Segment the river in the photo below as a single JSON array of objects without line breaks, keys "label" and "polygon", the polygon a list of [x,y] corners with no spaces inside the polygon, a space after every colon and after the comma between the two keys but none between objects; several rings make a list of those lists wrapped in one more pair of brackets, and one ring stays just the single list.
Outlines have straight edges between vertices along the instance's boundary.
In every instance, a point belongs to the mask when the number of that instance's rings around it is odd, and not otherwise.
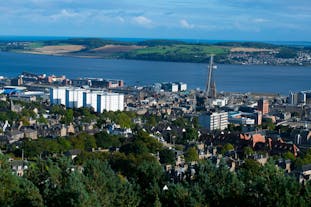
[{"label": "river", "polygon": [[[81,58],[73,57],[53,56],[0,52],[0,76],[15,77],[24,71],[37,74],[58,75],[65,75],[69,78],[88,77],[97,77],[111,79],[123,79],[127,85],[145,85],[158,82],[179,81],[187,83],[189,88],[197,88],[204,89],[207,78],[207,64],[193,63],[160,62],[150,61],[128,60],[106,59]],[[214,71],[214,75],[218,91],[243,92],[267,92],[278,93],[286,95],[290,91],[295,91],[311,89],[311,67],[293,66],[278,66],[256,65],[218,65],[218,68]]]}]

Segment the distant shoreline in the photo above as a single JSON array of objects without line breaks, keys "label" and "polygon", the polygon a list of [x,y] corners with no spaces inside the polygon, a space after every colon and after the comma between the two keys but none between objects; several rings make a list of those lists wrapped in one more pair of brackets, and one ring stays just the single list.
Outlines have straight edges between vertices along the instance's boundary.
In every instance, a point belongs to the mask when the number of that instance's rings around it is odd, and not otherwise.
[{"label": "distant shoreline", "polygon": [[[206,64],[209,62],[195,62],[179,61],[175,61],[155,60],[137,59],[117,58],[111,58],[99,56],[83,55],[66,54],[47,54],[39,53],[28,51],[20,51],[16,52],[12,51],[0,51],[1,52],[19,54],[26,54],[42,56],[69,57],[75,58],[90,59],[94,59],[119,60],[128,60],[152,62],[166,62],[185,63],[197,63]],[[247,66],[245,65],[252,66],[282,66],[286,67],[289,66],[306,67],[310,67],[311,69],[311,65],[298,65],[292,64],[294,65],[286,64],[288,65],[274,64],[269,64],[271,65],[265,64],[242,64],[224,63],[218,63],[216,64],[223,65],[236,65]]]},{"label": "distant shoreline", "polygon": [[186,38],[147,38],[139,37],[135,38],[121,37],[91,37],[69,36],[26,36],[4,35],[0,35],[0,42],[3,41],[36,41],[59,40],[63,40],[77,38],[99,38],[109,40],[113,40],[127,42],[133,42],[133,43],[142,41],[158,39],[161,40],[165,40],[182,41],[188,43],[207,43],[212,44],[216,43],[235,42],[250,42],[265,43],[277,45],[292,46],[311,46],[311,41],[291,40],[278,41],[276,40],[251,40],[253,39],[245,40],[215,40],[211,39],[193,38],[188,39]]},{"label": "distant shoreline", "polygon": [[64,56],[86,58],[113,59],[121,59],[153,61],[176,62],[203,63],[208,63],[211,55],[213,55],[215,63],[220,64],[249,65],[291,65],[304,66],[311,65],[311,47],[303,47],[283,46],[259,42],[234,42],[210,43],[191,43],[175,40],[145,40],[137,42],[129,42],[117,40],[111,40],[96,38],[76,38],[72,39],[66,39],[35,41],[16,42],[12,41],[4,42],[0,42],[0,51],[5,51],[19,53],[25,53],[43,55]]},{"label": "distant shoreline", "polygon": [[[19,52],[11,51],[0,51],[1,52],[13,53],[18,54],[27,54],[44,56],[48,56],[65,57],[81,58],[92,59],[101,59],[114,60],[112,59],[119,60],[133,60],[151,62],[166,62],[185,63],[197,63],[206,64],[209,62],[198,62],[180,61],[176,61],[156,60],[150,60],[142,59],[124,58],[104,57],[100,56],[90,55],[76,55],[71,53],[67,54],[47,54],[29,51],[17,51]],[[311,63],[310,65],[306,65],[286,64],[246,64],[222,63],[218,63],[216,64],[225,65],[239,65],[244,66],[242,65],[257,66],[285,66],[283,67],[289,66],[306,67],[310,67],[311,69]]]}]

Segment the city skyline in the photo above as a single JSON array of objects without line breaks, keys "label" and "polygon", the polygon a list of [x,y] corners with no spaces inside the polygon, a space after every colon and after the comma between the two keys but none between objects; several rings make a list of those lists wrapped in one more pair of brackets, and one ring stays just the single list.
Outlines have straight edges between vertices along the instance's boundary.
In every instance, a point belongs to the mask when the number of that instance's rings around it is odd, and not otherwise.
[{"label": "city skyline", "polygon": [[147,38],[194,39],[227,40],[290,41],[310,41],[311,29],[308,27],[311,21],[311,4],[308,0],[290,1],[269,1],[265,0],[257,1],[250,0],[226,1],[209,0],[205,1],[198,0],[194,1],[165,1],[149,2],[141,0],[133,2],[126,0],[115,2],[94,0],[88,1],[74,0],[27,0],[23,1],[10,0],[0,2],[0,23],[2,27],[1,35],[28,36],[69,36],[100,37]]}]

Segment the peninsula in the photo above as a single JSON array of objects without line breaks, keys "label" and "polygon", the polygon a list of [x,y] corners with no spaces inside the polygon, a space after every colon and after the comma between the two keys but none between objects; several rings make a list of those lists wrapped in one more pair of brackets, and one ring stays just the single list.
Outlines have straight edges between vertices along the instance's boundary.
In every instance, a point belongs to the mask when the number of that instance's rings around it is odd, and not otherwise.
[{"label": "peninsula", "polygon": [[257,42],[220,42],[211,44],[203,43],[197,43],[175,40],[147,40],[131,42],[127,41],[111,40],[99,38],[67,38],[69,39],[57,40],[35,41],[0,41],[0,51],[48,55],[69,56],[89,58],[129,59],[163,61],[186,62],[208,62],[210,54],[214,54],[216,63],[234,64],[287,65],[311,65],[311,48],[308,46],[292,46],[280,45]]}]

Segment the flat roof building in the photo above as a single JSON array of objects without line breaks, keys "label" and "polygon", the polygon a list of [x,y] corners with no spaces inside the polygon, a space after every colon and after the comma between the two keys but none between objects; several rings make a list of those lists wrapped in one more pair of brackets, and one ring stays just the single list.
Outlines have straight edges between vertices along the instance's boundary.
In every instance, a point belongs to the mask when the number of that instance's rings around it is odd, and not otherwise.
[{"label": "flat roof building", "polygon": [[64,105],[68,108],[72,108],[91,107],[93,108],[95,112],[102,113],[104,110],[109,111],[124,111],[124,94],[115,93],[111,93],[100,91],[92,91],[80,88],[69,87],[56,87],[54,88],[50,88],[50,101],[51,105],[60,105],[60,104]]},{"label": "flat roof building", "polygon": [[228,126],[228,112],[209,112],[205,114],[203,114],[200,116],[199,117],[199,124],[210,131],[217,130],[223,130],[227,128]]}]

